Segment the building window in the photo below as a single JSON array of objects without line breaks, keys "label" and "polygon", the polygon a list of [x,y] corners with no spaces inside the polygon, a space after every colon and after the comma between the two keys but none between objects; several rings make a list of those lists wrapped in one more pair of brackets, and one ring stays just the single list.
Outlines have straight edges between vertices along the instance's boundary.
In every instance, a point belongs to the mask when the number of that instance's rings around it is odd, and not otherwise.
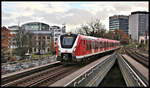
[{"label": "building window", "polygon": [[55,42],[55,46],[57,43],[58,42]]},{"label": "building window", "polygon": [[34,48],[34,52],[36,52],[36,48]]},{"label": "building window", "polygon": [[38,46],[39,43],[37,41],[36,45]]},{"label": "building window", "polygon": [[47,39],[50,39],[50,36],[47,36]]},{"label": "building window", "polygon": [[40,35],[38,38],[39,39],[41,39]]},{"label": "building window", "polygon": [[43,36],[43,39],[45,39],[45,36]]}]

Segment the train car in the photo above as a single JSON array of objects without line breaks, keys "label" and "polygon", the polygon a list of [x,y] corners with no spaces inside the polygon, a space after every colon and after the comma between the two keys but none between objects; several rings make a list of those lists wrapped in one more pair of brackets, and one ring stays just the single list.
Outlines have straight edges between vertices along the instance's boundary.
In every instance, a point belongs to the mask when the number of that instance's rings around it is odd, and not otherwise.
[{"label": "train car", "polygon": [[68,33],[70,34],[64,34],[60,36],[59,37],[57,43],[57,50],[56,48],[57,56],[57,60],[62,62],[69,63],[74,63],[81,62],[87,60],[88,57],[98,54],[111,51],[112,50],[118,49],[119,47],[120,42],[115,40],[106,39],[102,38],[98,38],[89,36],[86,36],[78,34],[72,34]]}]

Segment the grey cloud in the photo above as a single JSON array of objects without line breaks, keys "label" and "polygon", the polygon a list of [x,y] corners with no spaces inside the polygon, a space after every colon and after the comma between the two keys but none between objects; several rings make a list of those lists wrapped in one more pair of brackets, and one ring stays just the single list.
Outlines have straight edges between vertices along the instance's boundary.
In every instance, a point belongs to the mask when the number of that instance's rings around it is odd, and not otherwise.
[{"label": "grey cloud", "polygon": [[98,11],[95,16],[101,18],[99,19],[104,20],[108,17],[109,17],[109,13],[111,12],[105,10],[105,12],[103,9],[102,11]]},{"label": "grey cloud", "polygon": [[[44,17],[44,18],[47,22],[59,24],[63,24],[64,23],[74,25],[78,24],[82,24],[84,22],[89,21],[87,20],[93,16],[90,12],[89,12],[85,10],[81,9],[77,9],[73,8],[75,9],[71,9],[66,12],[62,13],[62,12],[49,13],[44,11],[36,10],[35,11],[34,15],[32,16],[35,16]],[[71,16],[67,14],[73,14]]]},{"label": "grey cloud", "polygon": [[17,19],[21,22],[19,23],[24,23],[25,21],[25,23],[29,21],[33,21],[35,19],[29,16],[21,16],[20,19]]},{"label": "grey cloud", "polygon": [[8,25],[12,23],[10,20],[11,19],[4,19],[6,20],[2,20],[2,26]]},{"label": "grey cloud", "polygon": [[62,19],[65,20],[67,23],[75,25],[76,24],[83,24],[83,22],[86,22],[94,15],[89,12],[85,10],[81,9],[71,9],[64,14],[74,14],[71,16],[67,16]]},{"label": "grey cloud", "polygon": [[9,13],[3,13],[2,16],[5,17],[10,17],[12,15]]},{"label": "grey cloud", "polygon": [[11,24],[17,24],[17,19],[13,18],[3,18],[2,16],[2,26],[8,25],[6,26],[11,26]]},{"label": "grey cloud", "polygon": [[47,22],[54,23],[60,23],[61,17],[64,15],[61,13],[56,12],[58,13],[48,13],[44,11],[38,11],[40,10],[36,11],[35,12],[32,16],[35,17],[35,16],[38,17],[43,17]]},{"label": "grey cloud", "polygon": [[131,7],[128,5],[121,5],[115,4],[114,7],[117,11],[127,11],[131,10]]}]

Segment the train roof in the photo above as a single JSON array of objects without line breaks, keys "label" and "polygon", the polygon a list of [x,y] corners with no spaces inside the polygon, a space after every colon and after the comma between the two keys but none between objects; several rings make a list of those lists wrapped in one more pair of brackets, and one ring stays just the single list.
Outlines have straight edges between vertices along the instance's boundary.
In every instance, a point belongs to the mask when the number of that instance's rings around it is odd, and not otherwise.
[{"label": "train roof", "polygon": [[98,38],[90,36],[81,35],[79,34],[83,39],[83,40],[86,39],[84,40],[88,39],[90,40],[94,40],[98,39]]},{"label": "train roof", "polygon": [[113,42],[120,42],[120,41],[109,39],[104,38],[100,38],[89,36],[82,35],[78,34],[83,38],[84,41],[84,39],[87,40],[87,39],[92,40],[100,40]]},{"label": "train roof", "polygon": [[89,36],[77,34],[70,33],[66,33],[62,35],[75,35],[82,36],[80,37],[84,40],[88,40],[86,39],[91,40],[99,40],[111,42],[120,42],[120,41],[109,39],[104,38],[100,38]]}]

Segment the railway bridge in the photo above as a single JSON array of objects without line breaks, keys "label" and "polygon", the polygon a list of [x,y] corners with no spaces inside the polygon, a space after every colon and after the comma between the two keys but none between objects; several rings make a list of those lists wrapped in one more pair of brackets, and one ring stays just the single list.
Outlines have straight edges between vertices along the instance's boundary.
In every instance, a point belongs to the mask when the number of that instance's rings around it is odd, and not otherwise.
[{"label": "railway bridge", "polygon": [[[121,54],[115,52],[112,54],[104,56],[86,65],[82,66],[75,66],[77,65],[69,66],[64,66],[58,61],[44,65],[28,69],[26,69],[22,71],[12,73],[4,75],[2,75],[2,87],[7,86],[37,86],[45,86],[49,87],[56,86],[61,86],[66,87],[71,86],[75,87],[78,86],[91,87],[95,86],[96,87],[100,85],[108,74],[115,63],[118,63],[118,65],[124,80],[127,87],[145,87],[149,86],[149,82],[148,84],[149,78],[149,72],[148,68],[146,64],[147,63],[146,60],[143,60],[143,62],[136,59],[133,59],[131,55],[134,52],[130,53],[129,50],[123,50],[131,54]],[[148,62],[148,57],[147,60]]]}]

